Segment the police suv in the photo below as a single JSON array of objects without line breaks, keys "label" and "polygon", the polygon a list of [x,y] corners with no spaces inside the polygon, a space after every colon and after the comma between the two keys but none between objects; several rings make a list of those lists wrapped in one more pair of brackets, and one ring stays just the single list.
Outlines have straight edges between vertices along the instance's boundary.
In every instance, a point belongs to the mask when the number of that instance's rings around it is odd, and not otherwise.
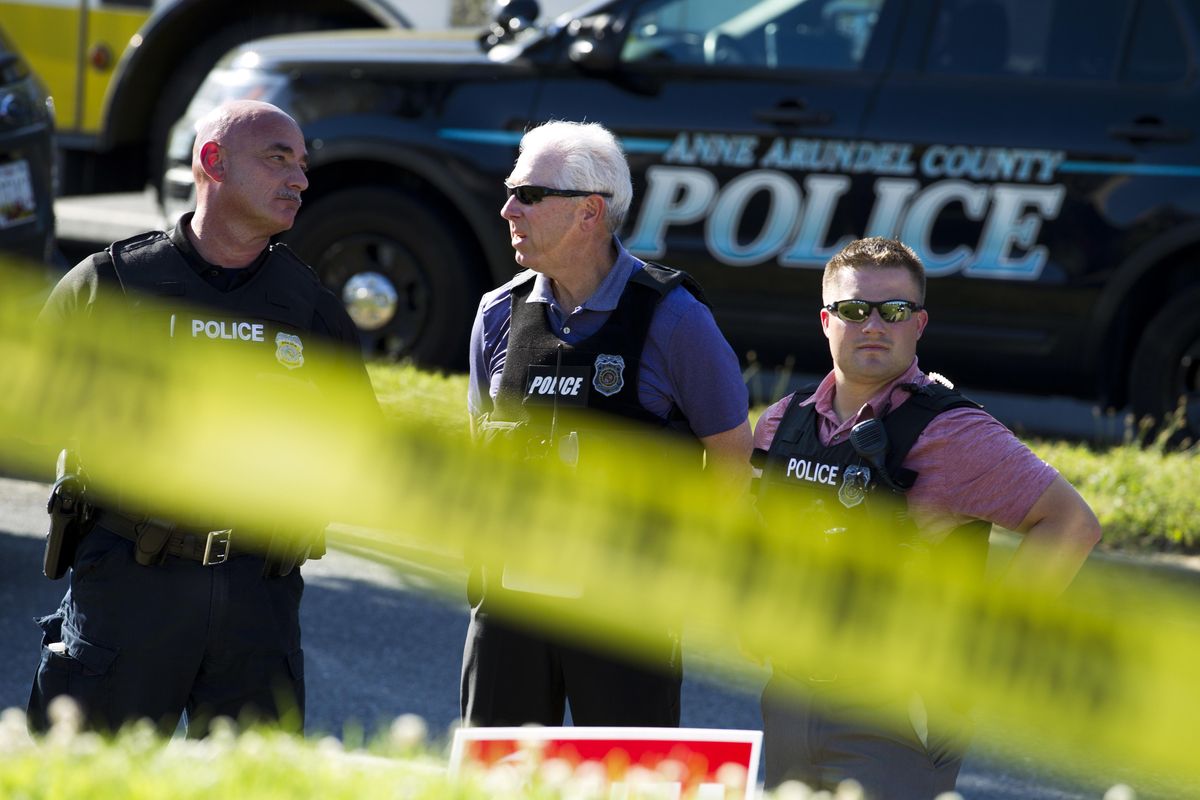
[{"label": "police suv", "polygon": [[214,71],[174,135],[169,185],[177,201],[190,193],[188,122],[222,99],[249,95],[279,104],[297,118],[309,139],[312,184],[290,241],[344,299],[372,349],[434,365],[461,364],[478,294],[510,277],[515,267],[500,208],[522,130],[549,119],[598,120],[621,136],[634,172],[635,202],[621,239],[634,254],[689,271],[704,285],[724,332],[741,354],[774,363],[790,357],[799,371],[823,372],[830,358],[817,321],[821,267],[847,240],[868,235],[899,236],[920,254],[928,268],[931,324],[921,345],[922,362],[969,387],[1066,395],[1162,415],[1184,397],[1193,430],[1200,430],[1200,48],[1200,0],[610,0],[592,2],[543,26],[528,25],[529,0],[511,0],[493,27],[475,38],[363,32],[278,37],[244,45]]}]

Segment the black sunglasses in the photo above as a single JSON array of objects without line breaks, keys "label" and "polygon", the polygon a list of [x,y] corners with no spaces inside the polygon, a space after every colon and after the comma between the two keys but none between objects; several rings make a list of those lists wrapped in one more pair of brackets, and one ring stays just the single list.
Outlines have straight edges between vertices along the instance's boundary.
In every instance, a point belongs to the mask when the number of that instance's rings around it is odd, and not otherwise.
[{"label": "black sunglasses", "polygon": [[823,307],[836,314],[842,320],[853,323],[863,323],[868,319],[873,309],[878,310],[881,318],[888,323],[895,323],[907,321],[916,312],[923,310],[923,306],[904,300],[891,300],[876,302],[855,299],[838,301]]},{"label": "black sunglasses", "polygon": [[595,194],[607,198],[613,197],[611,192],[558,189],[534,185],[506,186],[507,196],[516,198],[522,205],[531,205],[539,203],[548,196],[565,197],[581,197]]}]

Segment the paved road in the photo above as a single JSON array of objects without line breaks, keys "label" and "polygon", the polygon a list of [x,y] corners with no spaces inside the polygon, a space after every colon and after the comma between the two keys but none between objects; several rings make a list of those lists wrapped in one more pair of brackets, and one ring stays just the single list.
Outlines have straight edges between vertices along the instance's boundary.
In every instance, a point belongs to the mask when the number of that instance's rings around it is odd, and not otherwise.
[{"label": "paved road", "polygon": [[[345,553],[333,552],[328,558],[305,565],[306,589],[303,609],[310,732],[344,733],[347,725],[363,726],[370,732],[402,713],[417,713],[426,720],[433,734],[441,736],[457,718],[458,675],[466,614],[458,598],[429,593],[434,583],[420,568],[394,569]],[[0,659],[0,708],[25,705],[32,670],[38,659],[38,632],[30,619],[54,609],[65,585],[40,576],[45,484],[0,478]],[[959,789],[968,800],[1080,800],[1103,797],[1102,785],[1087,787],[1040,772],[1027,763],[1010,763],[973,753],[964,770]],[[744,687],[717,686],[698,676],[704,659],[690,650],[684,657],[691,670],[684,684],[683,723],[695,727],[759,728],[756,692],[763,676],[747,678]]]}]

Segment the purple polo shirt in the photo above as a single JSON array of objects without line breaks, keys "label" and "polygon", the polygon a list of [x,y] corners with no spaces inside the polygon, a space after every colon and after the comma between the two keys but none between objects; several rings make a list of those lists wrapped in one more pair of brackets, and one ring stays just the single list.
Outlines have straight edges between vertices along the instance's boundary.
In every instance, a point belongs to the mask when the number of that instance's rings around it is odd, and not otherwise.
[{"label": "purple polo shirt", "polygon": [[[637,398],[646,409],[664,420],[675,403],[687,418],[694,433],[701,438],[731,430],[747,420],[748,395],[737,358],[719,330],[710,311],[680,285],[661,299],[652,319],[640,363]],[[470,380],[468,390],[468,410],[474,417],[492,411],[505,361],[509,329],[512,286],[525,271],[511,281],[483,295],[474,321],[470,349]],[[567,344],[577,344],[596,333],[615,309],[629,278],[645,264],[626,250],[614,236],[618,260],[593,294],[577,309],[563,309],[554,297],[549,279],[538,273],[526,303],[543,303],[551,330]]]}]

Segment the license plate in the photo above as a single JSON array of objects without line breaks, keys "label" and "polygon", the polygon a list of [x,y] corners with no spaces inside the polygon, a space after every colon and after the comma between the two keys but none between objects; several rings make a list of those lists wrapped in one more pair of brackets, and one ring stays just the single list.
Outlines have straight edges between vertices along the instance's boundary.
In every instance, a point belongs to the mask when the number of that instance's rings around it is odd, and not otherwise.
[{"label": "license plate", "polygon": [[36,210],[31,174],[28,163],[24,159],[0,164],[0,229],[34,219]]}]

